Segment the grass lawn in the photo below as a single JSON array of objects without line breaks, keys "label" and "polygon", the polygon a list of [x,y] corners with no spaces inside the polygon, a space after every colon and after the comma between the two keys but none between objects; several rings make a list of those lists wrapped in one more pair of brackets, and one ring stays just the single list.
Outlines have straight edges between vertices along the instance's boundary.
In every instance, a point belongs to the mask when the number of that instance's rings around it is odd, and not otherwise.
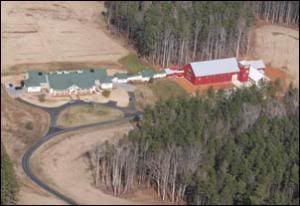
[{"label": "grass lawn", "polygon": [[167,79],[163,79],[163,80],[154,81],[154,83],[149,84],[149,86],[153,92],[155,96],[159,99],[166,100],[172,97],[176,97],[185,96],[187,95],[186,91],[184,89],[174,82]]},{"label": "grass lawn", "polygon": [[151,66],[144,63],[137,57],[137,55],[131,53],[127,56],[126,56],[119,60],[120,63],[127,69],[129,73],[133,74],[143,70],[143,69],[148,68],[152,69]]},{"label": "grass lawn", "polygon": [[93,104],[91,105],[81,105],[69,107],[62,111],[59,115],[57,121],[57,126],[64,127],[64,128],[95,123],[97,122],[114,120],[123,117],[123,113],[119,110],[108,107],[101,105]]}]

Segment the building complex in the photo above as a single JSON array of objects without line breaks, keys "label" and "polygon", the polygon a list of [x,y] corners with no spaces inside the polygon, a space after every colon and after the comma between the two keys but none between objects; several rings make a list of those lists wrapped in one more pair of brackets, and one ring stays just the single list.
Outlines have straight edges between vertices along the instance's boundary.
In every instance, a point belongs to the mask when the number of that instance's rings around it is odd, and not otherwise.
[{"label": "building complex", "polygon": [[245,60],[238,62],[236,58],[224,58],[226,59],[221,59],[206,61],[194,62],[184,65],[181,69],[177,67],[165,68],[156,73],[152,70],[146,69],[136,74],[118,73],[112,76],[107,75],[106,69],[87,69],[72,71],[40,72],[36,71],[31,71],[26,74],[26,78],[24,81],[24,86],[28,92],[40,92],[43,90],[48,91],[51,95],[55,96],[75,94],[86,94],[93,93],[100,89],[112,89],[114,84],[121,84],[136,81],[143,82],[147,82],[154,79],[169,77],[178,77],[185,78],[193,84],[198,85],[213,83],[232,82],[237,82],[241,84],[248,82],[252,84],[259,85],[260,82],[266,79],[264,75],[265,64],[262,60],[248,61]]}]

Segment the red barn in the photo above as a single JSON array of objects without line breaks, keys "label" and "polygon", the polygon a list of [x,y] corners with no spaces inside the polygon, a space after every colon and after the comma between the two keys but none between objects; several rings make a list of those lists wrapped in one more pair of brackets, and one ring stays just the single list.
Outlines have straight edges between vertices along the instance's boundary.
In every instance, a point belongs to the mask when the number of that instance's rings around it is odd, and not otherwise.
[{"label": "red barn", "polygon": [[238,80],[243,82],[248,81],[248,77],[249,69],[244,67],[240,69],[236,58],[225,58],[227,59],[222,59],[207,61],[193,62],[184,66],[184,77],[194,84],[204,84],[213,83],[228,82],[234,80]]}]

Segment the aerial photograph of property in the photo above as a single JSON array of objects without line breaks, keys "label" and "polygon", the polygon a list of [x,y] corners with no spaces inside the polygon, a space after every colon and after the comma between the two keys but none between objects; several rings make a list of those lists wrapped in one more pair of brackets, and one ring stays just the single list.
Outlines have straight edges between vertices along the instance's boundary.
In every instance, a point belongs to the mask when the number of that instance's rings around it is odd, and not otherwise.
[{"label": "aerial photograph of property", "polygon": [[299,205],[299,1],[1,1],[1,205]]}]

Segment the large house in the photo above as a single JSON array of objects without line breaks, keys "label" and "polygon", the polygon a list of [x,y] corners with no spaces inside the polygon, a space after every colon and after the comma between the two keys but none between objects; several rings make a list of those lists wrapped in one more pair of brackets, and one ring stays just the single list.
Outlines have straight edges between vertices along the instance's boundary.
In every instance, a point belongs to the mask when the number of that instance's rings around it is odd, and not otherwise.
[{"label": "large house", "polygon": [[91,93],[95,92],[97,87],[104,89],[112,89],[112,80],[108,77],[105,69],[91,69],[89,70],[65,71],[50,72],[48,73],[41,72],[31,71],[27,73],[27,79],[25,79],[24,84],[28,92],[41,92],[43,89],[48,90],[51,95],[55,96],[59,95],[78,94],[84,94]]},{"label": "large house", "polygon": [[233,80],[238,80],[242,82],[247,82],[248,80],[249,68],[247,67],[240,66],[236,58],[228,58],[224,59],[220,59],[207,61],[193,62],[189,64],[185,65],[183,69],[185,78],[195,85],[201,84],[216,83],[225,82],[229,82]]}]

